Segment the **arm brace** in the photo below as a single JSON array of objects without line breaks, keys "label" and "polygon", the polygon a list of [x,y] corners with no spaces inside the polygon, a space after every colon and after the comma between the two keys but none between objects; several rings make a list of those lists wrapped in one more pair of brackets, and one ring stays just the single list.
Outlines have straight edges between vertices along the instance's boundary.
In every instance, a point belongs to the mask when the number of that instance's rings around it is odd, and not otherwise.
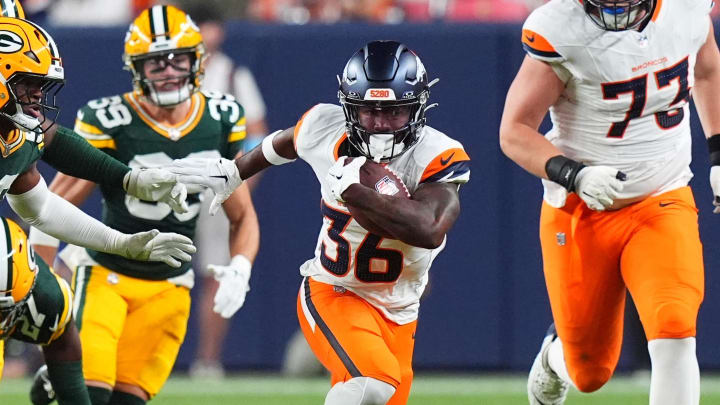
[{"label": "arm brace", "polygon": [[41,178],[37,185],[27,192],[20,194],[8,194],[7,199],[12,209],[27,223],[54,237],[67,242],[99,251],[117,254],[121,251],[126,235],[107,226],[86,214],[69,202],[48,190],[45,181]]},{"label": "arm brace", "polygon": [[557,155],[548,160],[545,165],[545,169],[549,180],[559,184],[568,190],[568,192],[575,192],[575,180],[579,171],[583,169],[586,166],[581,163],[568,158],[562,155]]},{"label": "arm brace", "polygon": [[102,151],[94,147],[83,138],[68,128],[59,126],[55,135],[43,153],[42,159],[56,169],[63,173],[76,177],[92,181],[96,183],[119,187],[123,186],[123,178],[130,168]]}]

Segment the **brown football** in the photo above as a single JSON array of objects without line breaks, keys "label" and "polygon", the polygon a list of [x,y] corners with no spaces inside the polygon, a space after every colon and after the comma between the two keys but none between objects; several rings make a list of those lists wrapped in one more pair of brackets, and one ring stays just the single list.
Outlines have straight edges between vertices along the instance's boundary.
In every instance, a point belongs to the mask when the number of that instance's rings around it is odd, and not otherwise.
[{"label": "brown football", "polygon": [[[368,159],[360,169],[360,183],[367,187],[374,189],[376,192],[387,195],[391,195],[403,198],[410,198],[410,194],[405,184],[394,172],[383,165],[375,162]],[[371,233],[386,237],[393,237],[380,224],[376,223],[365,216],[362,209],[355,207],[350,204],[346,204],[352,216],[360,225]],[[348,164],[353,158],[347,158],[345,164]]]}]

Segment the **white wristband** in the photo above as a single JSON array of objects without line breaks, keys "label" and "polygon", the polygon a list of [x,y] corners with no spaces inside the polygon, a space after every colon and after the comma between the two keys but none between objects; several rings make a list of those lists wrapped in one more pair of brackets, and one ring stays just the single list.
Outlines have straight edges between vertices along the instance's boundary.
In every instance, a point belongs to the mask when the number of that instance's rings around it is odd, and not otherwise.
[{"label": "white wristband", "polygon": [[28,237],[28,241],[30,245],[50,246],[50,247],[59,248],[60,240],[32,226],[29,231]]},{"label": "white wristband", "polygon": [[279,155],[275,150],[272,141],[278,134],[282,132],[280,129],[264,138],[262,142],[262,151],[264,156],[267,161],[273,165],[280,165],[288,163],[295,161],[295,159],[289,159]]},{"label": "white wristband", "polygon": [[238,255],[233,256],[230,262],[230,266],[235,268],[240,269],[244,272],[247,271],[248,275],[252,267],[252,262],[245,256],[241,254],[236,254]]}]

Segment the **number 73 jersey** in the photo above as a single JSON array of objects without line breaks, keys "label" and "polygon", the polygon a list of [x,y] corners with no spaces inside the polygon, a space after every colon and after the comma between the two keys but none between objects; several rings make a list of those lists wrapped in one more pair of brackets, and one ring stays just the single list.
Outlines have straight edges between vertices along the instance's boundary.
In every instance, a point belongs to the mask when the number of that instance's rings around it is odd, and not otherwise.
[{"label": "number 73 jersey", "polygon": [[[689,96],[694,82],[694,69],[698,50],[705,42],[709,31],[711,0],[656,0],[650,16],[638,29],[614,32],[601,29],[586,15],[581,0],[553,0],[532,12],[523,26],[522,41],[524,49],[530,57],[549,63],[566,86],[560,98],[550,109],[553,126],[546,137],[565,154],[588,165],[608,165],[625,172],[628,176],[619,199],[636,199],[658,194],[687,184],[692,175],[689,168],[690,158]],[[565,191],[558,185],[545,181],[545,199],[556,207],[564,204]]]},{"label": "number 73 jersey", "polygon": [[[318,104],[307,112],[295,127],[295,146],[299,157],[311,166],[321,186],[323,224],[320,231],[314,257],[301,266],[301,274],[321,282],[349,290],[360,296],[382,312],[389,320],[402,325],[417,319],[420,298],[428,280],[428,272],[433,260],[445,245],[433,250],[409,245],[401,241],[382,237],[369,233],[354,220],[347,209],[332,197],[326,178],[329,169],[341,155],[347,155],[350,147],[345,130],[345,116],[340,106],[328,104]],[[469,180],[469,158],[459,142],[426,125],[419,136],[420,140],[405,153],[393,159],[388,165],[404,182],[411,194],[422,184],[436,182],[463,184]]]}]

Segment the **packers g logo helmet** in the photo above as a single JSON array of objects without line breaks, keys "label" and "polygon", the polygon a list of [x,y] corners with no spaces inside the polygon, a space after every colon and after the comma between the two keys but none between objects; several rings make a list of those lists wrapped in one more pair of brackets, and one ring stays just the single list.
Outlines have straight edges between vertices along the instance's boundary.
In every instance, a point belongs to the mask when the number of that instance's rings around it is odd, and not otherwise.
[{"label": "packers g logo helmet", "polygon": [[5,218],[0,218],[2,225],[0,232],[0,341],[12,334],[17,323],[22,317],[24,313],[24,304],[30,296],[36,283],[38,270],[33,251],[30,246],[23,230],[14,222]]},{"label": "packers g logo helmet", "polygon": [[[17,128],[27,131],[42,132],[41,126],[47,119],[54,123],[59,110],[55,102],[55,96],[64,83],[64,71],[58,49],[52,37],[41,27],[29,21],[16,18],[0,17],[0,119],[4,118],[12,121]],[[39,93],[30,89],[37,88],[41,89]],[[0,138],[0,142],[5,143],[4,139]]]},{"label": "packers g logo helmet", "polygon": [[[125,67],[132,75],[134,88],[136,92],[146,97],[152,102],[161,106],[170,106],[178,104],[186,100],[199,90],[204,73],[203,64],[205,53],[202,37],[197,26],[186,13],[172,6],[158,5],[145,10],[138,16],[130,26],[125,38],[125,51],[123,57]],[[144,62],[151,59],[163,59],[171,65],[173,57],[186,52],[191,58],[191,66],[188,74],[180,77],[186,77],[186,82],[179,89],[171,91],[159,91],[154,82],[145,77],[143,70]]]},{"label": "packers g logo helmet", "polygon": [[25,14],[23,9],[19,1],[13,0],[0,0],[0,15],[4,17],[9,17],[16,18],[25,19]]}]

